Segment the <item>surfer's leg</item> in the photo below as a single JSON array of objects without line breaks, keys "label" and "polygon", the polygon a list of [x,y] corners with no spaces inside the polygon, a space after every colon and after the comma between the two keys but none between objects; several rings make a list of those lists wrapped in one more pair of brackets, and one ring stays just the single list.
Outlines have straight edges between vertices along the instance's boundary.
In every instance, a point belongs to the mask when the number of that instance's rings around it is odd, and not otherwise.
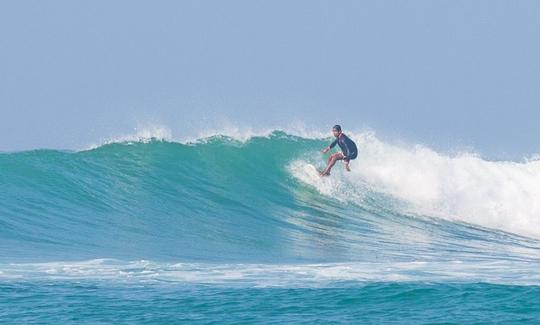
[{"label": "surfer's leg", "polygon": [[349,165],[350,161],[351,160],[352,160],[356,159],[357,155],[357,153],[355,152],[351,154],[347,159],[343,159],[345,163],[345,169],[350,172],[351,170]]},{"label": "surfer's leg", "polygon": [[345,164],[345,169],[350,172],[351,170],[349,164],[350,160],[348,159],[343,159],[343,160]]},{"label": "surfer's leg", "polygon": [[328,160],[327,166],[323,172],[321,172],[322,175],[326,175],[329,174],[332,168],[335,164],[337,160],[342,160],[344,156],[343,155],[343,154],[339,152],[331,155]]},{"label": "surfer's leg", "polygon": [[334,157],[334,154],[333,154],[329,156],[327,160],[327,166],[330,165],[330,164]]}]

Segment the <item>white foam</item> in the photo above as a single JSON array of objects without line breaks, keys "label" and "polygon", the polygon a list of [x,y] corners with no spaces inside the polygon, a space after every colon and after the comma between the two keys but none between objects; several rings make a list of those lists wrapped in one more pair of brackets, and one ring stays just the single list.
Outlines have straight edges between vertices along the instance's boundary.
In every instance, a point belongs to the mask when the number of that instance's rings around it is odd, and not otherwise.
[{"label": "white foam", "polygon": [[[529,160],[522,162],[498,161],[488,161],[473,153],[461,153],[453,156],[439,153],[425,146],[417,145],[409,147],[385,143],[376,138],[372,132],[350,135],[356,141],[359,148],[358,158],[351,163],[352,173],[344,174],[340,163],[336,164],[336,182],[360,189],[358,193],[364,193],[366,187],[392,196],[406,203],[406,212],[421,215],[425,215],[470,223],[532,237],[540,238],[540,160]],[[309,184],[316,187],[321,193],[331,195],[342,200],[356,201],[362,198],[349,192],[329,189],[331,185],[322,181]],[[291,171],[295,176],[304,181],[298,171],[293,166]],[[294,166],[304,162],[300,159],[290,165]],[[313,163],[324,158],[318,157],[308,162]]]},{"label": "white foam", "polygon": [[475,260],[393,262],[380,263],[374,262],[323,263],[315,264],[223,264],[201,263],[158,263],[144,260],[136,261],[123,261],[111,259],[97,259],[87,261],[14,264],[0,264],[0,280],[18,281],[23,280],[108,280],[118,282],[163,282],[233,285],[264,287],[316,287],[333,286],[340,283],[423,281],[428,282],[482,282],[503,284],[540,285],[540,268],[538,263],[509,261]]},{"label": "white foam", "polygon": [[[330,196],[341,201],[349,201],[353,200],[358,201],[363,199],[367,192],[365,187],[362,183],[352,184],[345,173],[341,170],[342,166],[336,165],[330,176],[326,177],[313,176],[310,172],[306,171],[305,166],[312,163],[316,163],[317,157],[312,157],[307,160],[301,159],[292,161],[287,167],[291,174],[303,182],[314,187],[319,192],[324,195]],[[318,169],[320,170],[324,169],[324,164],[319,164]]]}]

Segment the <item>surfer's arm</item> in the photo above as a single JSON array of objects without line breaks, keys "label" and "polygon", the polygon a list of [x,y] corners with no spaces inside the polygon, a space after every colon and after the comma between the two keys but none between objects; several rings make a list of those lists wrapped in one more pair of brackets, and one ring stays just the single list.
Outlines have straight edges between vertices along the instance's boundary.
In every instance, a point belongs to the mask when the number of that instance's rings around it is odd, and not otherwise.
[{"label": "surfer's arm", "polygon": [[327,147],[320,151],[323,153],[326,153],[331,149],[337,144],[337,140],[334,141]]}]

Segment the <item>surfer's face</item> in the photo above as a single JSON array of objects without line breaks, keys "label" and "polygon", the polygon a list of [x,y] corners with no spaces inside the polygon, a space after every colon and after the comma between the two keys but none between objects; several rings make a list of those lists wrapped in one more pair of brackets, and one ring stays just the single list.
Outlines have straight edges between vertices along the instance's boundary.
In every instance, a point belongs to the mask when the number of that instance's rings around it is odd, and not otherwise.
[{"label": "surfer's face", "polygon": [[333,134],[336,138],[339,137],[339,136],[341,132],[335,129],[332,130]]}]

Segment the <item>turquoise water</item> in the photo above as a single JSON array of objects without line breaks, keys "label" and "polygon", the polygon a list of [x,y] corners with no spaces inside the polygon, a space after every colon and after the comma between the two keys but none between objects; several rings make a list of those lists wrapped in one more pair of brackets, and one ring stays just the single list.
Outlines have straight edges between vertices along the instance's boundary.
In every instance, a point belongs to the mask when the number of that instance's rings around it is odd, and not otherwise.
[{"label": "turquoise water", "polygon": [[[540,246],[536,234],[536,191],[520,179],[537,175],[536,163],[486,162],[477,157],[446,157],[418,149],[399,149],[367,137],[358,139],[361,157],[352,164],[353,172],[347,174],[339,164],[328,179],[314,178],[302,169],[307,163],[324,164],[318,150],[329,144],[327,139],[303,138],[278,131],[242,141],[220,135],[188,143],[155,140],[113,143],[78,152],[43,150],[0,154],[0,323],[138,323],[203,322],[325,323],[330,322],[417,324],[448,323],[538,323],[540,319]],[[464,182],[440,186],[439,161],[445,161],[443,170],[490,174],[494,184],[483,184],[484,178],[452,176]],[[420,154],[424,174],[415,182],[409,182]],[[523,197],[497,191],[497,181],[504,182]],[[409,166],[400,178],[390,166]],[[485,186],[489,195],[478,198]]]},{"label": "turquoise water", "polygon": [[2,284],[0,288],[10,299],[0,298],[0,305],[8,311],[2,314],[3,320],[18,322],[38,322],[64,323],[75,322],[142,323],[211,322],[235,324],[241,322],[273,323],[294,322],[309,324],[335,322],[347,323],[402,324],[407,323],[430,324],[520,324],[524,322],[536,323],[540,321],[540,302],[537,298],[540,293],[539,287],[506,286],[486,284],[369,283],[363,286],[339,288],[245,288],[206,286],[183,286],[173,283],[142,285],[93,282],[67,283],[61,282],[43,283],[30,283]]}]

